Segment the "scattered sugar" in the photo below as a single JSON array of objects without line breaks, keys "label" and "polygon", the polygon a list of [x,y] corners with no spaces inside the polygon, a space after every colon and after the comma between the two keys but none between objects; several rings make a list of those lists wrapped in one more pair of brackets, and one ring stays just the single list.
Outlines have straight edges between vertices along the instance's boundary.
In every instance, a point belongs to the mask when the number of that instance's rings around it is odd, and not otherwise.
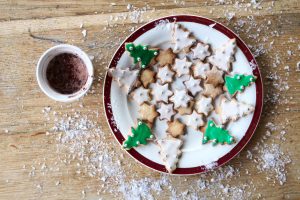
[{"label": "scattered sugar", "polygon": [[259,170],[263,171],[267,171],[268,175],[267,178],[271,179],[273,178],[268,176],[275,174],[275,176],[280,185],[283,185],[286,181],[286,172],[285,167],[289,162],[290,164],[291,160],[289,156],[283,153],[278,144],[273,144],[271,145],[264,145],[264,146],[263,150],[262,148],[261,157],[258,159],[261,160],[257,166]]},{"label": "scattered sugar", "polygon": [[207,165],[205,165],[206,169],[209,170],[213,169],[218,166],[218,163],[217,162],[213,162]]},{"label": "scattered sugar", "polygon": [[81,32],[84,38],[87,36],[87,30],[85,29],[83,30],[81,31],[83,32]]}]

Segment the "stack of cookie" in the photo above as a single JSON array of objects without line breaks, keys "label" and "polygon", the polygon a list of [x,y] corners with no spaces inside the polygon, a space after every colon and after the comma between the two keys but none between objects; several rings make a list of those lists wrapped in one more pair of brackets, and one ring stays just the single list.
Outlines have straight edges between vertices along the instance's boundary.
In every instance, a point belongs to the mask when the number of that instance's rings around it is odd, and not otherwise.
[{"label": "stack of cookie", "polygon": [[[235,94],[243,91],[248,86],[255,81],[256,77],[252,75],[237,74],[231,75],[231,67],[236,50],[236,43],[235,39],[231,39],[219,48],[213,51],[209,45],[196,39],[190,32],[179,24],[172,22],[172,38],[168,49],[151,48],[143,45],[135,45],[132,43],[127,43],[126,48],[138,68],[132,70],[128,68],[119,68],[110,69],[109,72],[113,78],[124,90],[130,99],[136,102],[139,107],[139,115],[137,121],[137,129],[132,128],[132,132],[124,143],[124,148],[129,149],[137,146],[141,144],[146,144],[149,139],[153,141],[160,147],[160,154],[167,170],[170,173],[176,169],[181,153],[181,149],[184,141],[182,136],[186,133],[186,127],[190,127],[203,135],[202,145],[210,141],[214,145],[219,144],[233,144],[235,140],[233,136],[224,128],[229,121],[234,121],[254,111],[254,107],[245,103],[237,101]],[[168,126],[165,136],[161,138],[156,137],[153,127],[157,125],[157,121],[162,121],[166,122]]]}]

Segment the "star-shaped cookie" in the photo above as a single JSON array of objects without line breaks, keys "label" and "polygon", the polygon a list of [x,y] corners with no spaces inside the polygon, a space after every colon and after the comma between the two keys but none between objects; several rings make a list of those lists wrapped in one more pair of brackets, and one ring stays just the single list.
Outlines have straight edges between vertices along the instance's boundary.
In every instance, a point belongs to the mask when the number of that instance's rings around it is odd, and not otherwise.
[{"label": "star-shaped cookie", "polygon": [[176,58],[176,54],[173,53],[172,49],[169,48],[169,49],[162,51],[162,50],[160,51],[158,57],[157,55],[156,59],[160,66],[171,65],[174,63],[174,59]]},{"label": "star-shaped cookie", "polygon": [[209,50],[209,45],[207,44],[203,44],[205,43],[198,42],[196,46],[197,47],[195,47],[191,49],[193,53],[193,59],[197,59],[204,60],[206,57],[211,55],[210,51]]},{"label": "star-shaped cookie", "polygon": [[158,84],[160,83],[156,83],[150,86],[152,87],[151,93],[153,97],[154,100],[157,101],[163,101],[167,103],[169,98],[173,93],[170,89],[169,91],[169,84],[167,83],[163,85]]},{"label": "star-shaped cookie", "polygon": [[171,122],[168,122],[168,126],[167,133],[168,133],[173,137],[177,137],[184,134],[185,125],[178,120],[177,119]]},{"label": "star-shaped cookie", "polygon": [[203,116],[202,114],[199,114],[194,110],[190,116],[189,114],[187,121],[187,125],[191,127],[196,130],[201,126],[203,126],[204,125]]},{"label": "star-shaped cookie", "polygon": [[158,114],[154,105],[149,105],[146,103],[144,103],[140,106],[139,111],[139,119],[149,121],[147,122],[153,123],[154,119],[158,116]]},{"label": "star-shaped cookie", "polygon": [[171,100],[174,104],[175,109],[176,108],[183,107],[187,107],[189,102],[191,99],[192,98],[188,95],[186,90],[176,90],[175,89],[174,94],[170,99],[170,102]]},{"label": "star-shaped cookie", "polygon": [[157,74],[153,71],[149,69],[146,69],[142,71],[140,77],[140,81],[141,81],[143,86],[146,88],[148,88],[148,87],[150,83],[154,83],[155,81],[155,74]]},{"label": "star-shaped cookie", "polygon": [[191,76],[189,80],[185,81],[184,83],[189,92],[194,96],[199,92],[203,90],[203,89],[200,85],[200,81],[201,83],[200,79],[195,79]]},{"label": "star-shaped cookie", "polygon": [[186,57],[182,59],[175,58],[177,59],[175,59],[175,63],[173,67],[173,68],[176,72],[176,75],[179,77],[183,76],[181,75],[186,75],[190,73],[190,68],[192,64],[192,62],[188,62]]},{"label": "star-shaped cookie", "polygon": [[221,87],[217,86],[219,87],[214,87],[214,85],[210,84],[204,84],[204,90],[202,94],[206,96],[211,97],[213,99],[219,95],[223,92]]},{"label": "star-shaped cookie", "polygon": [[210,70],[205,73],[207,78],[205,82],[208,84],[211,84],[215,86],[215,87],[220,84],[224,83],[223,75],[223,71],[219,70],[218,70],[216,66],[213,66],[211,70]]},{"label": "star-shaped cookie", "polygon": [[210,64],[208,63],[204,63],[200,61],[198,62],[194,65],[192,67],[193,74],[195,78],[201,78],[206,79],[206,72],[210,70]]},{"label": "star-shaped cookie", "polygon": [[170,121],[172,117],[175,113],[174,108],[173,110],[173,105],[172,103],[170,104],[161,103],[160,106],[160,107],[157,111],[159,114],[160,112],[160,117],[158,117],[162,120],[166,119],[166,120]]},{"label": "star-shaped cookie", "polygon": [[206,97],[202,95],[198,95],[197,98],[195,105],[195,108],[198,113],[202,113],[207,116],[209,112],[213,110],[212,99],[211,97]]},{"label": "star-shaped cookie", "polygon": [[167,66],[169,65],[167,65],[163,67],[158,69],[157,78],[159,78],[161,80],[162,84],[167,83],[168,83],[172,82],[174,74],[176,74]]},{"label": "star-shaped cookie", "polygon": [[147,101],[150,101],[149,93],[149,89],[146,89],[141,86],[140,87],[134,90],[133,93],[132,98],[133,96],[133,98],[139,105]]}]

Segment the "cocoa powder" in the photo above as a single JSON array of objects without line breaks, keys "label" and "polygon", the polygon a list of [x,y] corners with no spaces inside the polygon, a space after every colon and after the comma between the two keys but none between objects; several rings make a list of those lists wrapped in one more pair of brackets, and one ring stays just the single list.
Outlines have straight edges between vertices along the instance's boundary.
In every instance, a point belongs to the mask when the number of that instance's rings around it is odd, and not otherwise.
[{"label": "cocoa powder", "polygon": [[72,94],[80,90],[85,84],[87,80],[88,76],[87,68],[83,62],[78,56],[68,53],[64,53],[54,57],[49,63],[46,73],[47,79],[51,87],[58,92],[62,94]]}]

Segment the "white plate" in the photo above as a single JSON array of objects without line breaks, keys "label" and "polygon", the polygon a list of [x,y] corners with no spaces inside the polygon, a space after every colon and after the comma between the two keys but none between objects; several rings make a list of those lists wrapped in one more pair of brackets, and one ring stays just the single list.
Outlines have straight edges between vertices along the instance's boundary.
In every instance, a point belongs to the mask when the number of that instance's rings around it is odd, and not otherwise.
[{"label": "white plate", "polygon": [[[183,152],[178,164],[175,174],[191,174],[203,172],[212,167],[216,167],[225,163],[238,153],[250,139],[258,122],[261,111],[262,103],[262,88],[260,74],[258,68],[252,66],[257,66],[255,61],[249,50],[239,38],[224,26],[208,19],[195,16],[187,16],[173,16],[151,22],[142,27],[126,39],[116,53],[111,63],[110,67],[120,67],[122,68],[133,67],[133,61],[128,52],[124,52],[124,46],[125,42],[133,42],[136,44],[145,44],[162,49],[172,47],[170,27],[166,20],[173,21],[176,17],[176,21],[192,32],[195,37],[199,40],[209,44],[214,49],[225,43],[231,38],[236,37],[238,47],[235,56],[236,60],[233,64],[232,73],[253,74],[258,77],[256,83],[245,89],[245,91],[237,95],[237,99],[256,107],[254,114],[246,116],[235,122],[231,122],[227,127],[229,131],[235,138],[237,143],[230,145],[221,145],[213,146],[209,143],[202,146],[202,140],[203,134],[190,128],[188,128],[184,138]],[[136,125],[138,105],[133,101],[128,99],[127,96],[115,81],[109,80],[106,76],[104,91],[104,99],[106,112],[110,126],[114,134],[120,143],[130,134],[130,128]],[[135,150],[130,150],[129,153],[144,164],[154,169],[165,172],[159,153],[159,147],[154,143],[150,142],[149,144],[135,148]],[[154,132],[157,138],[165,138],[166,122],[157,120]],[[214,119],[218,121],[218,116],[215,114]],[[255,114],[256,118],[252,119]]]}]

